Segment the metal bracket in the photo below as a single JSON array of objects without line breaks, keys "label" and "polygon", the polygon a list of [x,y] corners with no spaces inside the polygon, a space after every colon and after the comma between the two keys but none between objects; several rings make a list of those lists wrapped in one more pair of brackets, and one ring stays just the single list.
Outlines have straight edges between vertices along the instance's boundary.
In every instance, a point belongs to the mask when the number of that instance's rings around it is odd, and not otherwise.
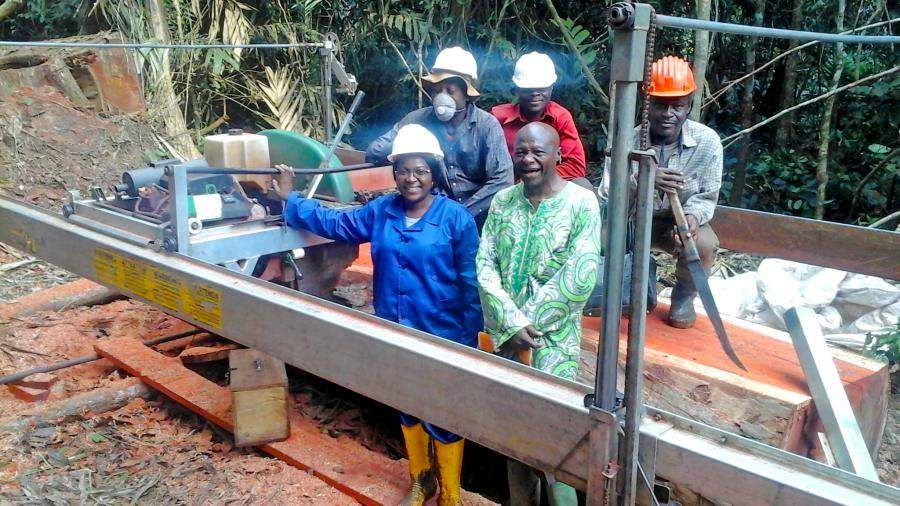
[{"label": "metal bracket", "polygon": [[[609,22],[614,31],[611,64],[611,82],[642,82],[644,77],[644,69],[647,35],[653,10],[648,4],[639,4],[617,3],[609,9]],[[639,36],[635,36],[634,31],[645,32]]]},{"label": "metal bracket", "polygon": [[629,159],[636,162],[640,163],[646,160],[652,161],[653,164],[658,165],[659,161],[658,157],[658,153],[652,148],[646,150],[634,149],[629,153]]},{"label": "metal bracket", "polygon": [[620,467],[617,460],[618,422],[613,414],[591,405],[589,409],[592,426],[589,435],[587,492],[587,504],[593,506],[610,505],[615,488],[615,478]]}]

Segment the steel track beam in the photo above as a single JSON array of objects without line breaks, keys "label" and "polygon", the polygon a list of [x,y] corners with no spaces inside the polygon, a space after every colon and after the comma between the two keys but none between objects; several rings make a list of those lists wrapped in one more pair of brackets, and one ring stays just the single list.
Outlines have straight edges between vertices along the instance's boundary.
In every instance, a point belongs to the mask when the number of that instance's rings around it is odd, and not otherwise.
[{"label": "steel track beam", "polygon": [[[594,423],[583,403],[589,388],[322,300],[182,256],[145,249],[71,223],[34,206],[0,197],[0,241],[152,304],[176,316],[249,347],[257,348],[290,364],[366,396],[428,420],[530,465],[554,472],[558,478],[582,489],[586,486],[588,467],[588,439]],[[694,490],[711,499],[736,504],[900,504],[900,490],[649,407],[647,417],[641,427],[641,435],[656,441],[656,475]],[[598,423],[599,430],[608,429],[609,419]]]},{"label": "steel track beam", "polygon": [[383,403],[435,423],[529,464],[555,473],[561,479],[584,488],[588,437],[593,425],[583,404],[588,388],[494,356],[292,290],[179,255],[136,247],[123,241],[74,224],[35,207],[0,198],[0,240],[88,278],[113,287],[130,296],[149,302],[176,316],[246,346],[256,348],[301,369]]}]

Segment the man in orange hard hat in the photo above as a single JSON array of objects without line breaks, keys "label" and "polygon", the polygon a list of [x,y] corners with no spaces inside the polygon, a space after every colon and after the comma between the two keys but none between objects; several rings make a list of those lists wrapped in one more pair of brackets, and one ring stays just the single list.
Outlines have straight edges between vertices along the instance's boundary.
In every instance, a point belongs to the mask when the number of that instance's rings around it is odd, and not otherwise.
[{"label": "man in orange hard hat", "polygon": [[[653,62],[649,87],[650,103],[649,110],[650,142],[659,159],[655,180],[654,211],[652,230],[652,248],[678,256],[675,285],[672,295],[668,323],[675,328],[690,328],[696,320],[693,304],[697,291],[681,251],[682,245],[676,230],[667,191],[674,191],[678,194],[686,215],[690,233],[696,243],[702,265],[708,273],[714,262],[719,240],[709,224],[717,203],[723,168],[723,148],[717,133],[703,124],[687,119],[691,109],[693,94],[697,89],[691,68],[685,60],[671,55]],[[600,187],[601,200],[608,195],[608,167]],[[636,167],[633,167],[631,190],[636,190]],[[639,145],[640,127],[636,127],[633,144]]]}]

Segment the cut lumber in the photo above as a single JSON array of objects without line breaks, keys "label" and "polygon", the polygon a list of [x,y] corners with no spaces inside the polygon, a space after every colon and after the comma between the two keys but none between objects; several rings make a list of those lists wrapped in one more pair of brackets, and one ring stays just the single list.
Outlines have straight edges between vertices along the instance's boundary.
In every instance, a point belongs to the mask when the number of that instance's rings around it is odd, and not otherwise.
[{"label": "cut lumber", "polygon": [[233,396],[233,429],[235,445],[239,447],[252,446],[286,439],[290,433],[288,417],[289,410],[287,386],[288,382],[284,363],[255,349],[233,350],[229,355],[230,386]]},{"label": "cut lumber", "polygon": [[6,385],[9,392],[18,399],[27,402],[35,402],[47,400],[51,393],[51,389],[35,388],[11,383]]},{"label": "cut lumber", "polygon": [[[296,410],[291,410],[291,436],[283,442],[265,444],[257,447],[262,451],[301,469],[309,471],[332,486],[364,504],[373,505],[396,505],[403,497],[409,485],[406,460],[392,460],[386,456],[371,451],[348,437],[333,438],[324,433],[310,420],[301,416]],[[226,430],[233,430],[231,397],[228,390],[185,368],[178,358],[167,357],[144,346],[134,339],[121,338],[101,341],[95,345],[96,351],[178,403]],[[464,493],[464,504],[492,504],[488,501],[474,494]]]},{"label": "cut lumber", "polygon": [[238,345],[231,343],[225,343],[217,345],[199,346],[187,347],[178,355],[183,363],[188,364],[205,363],[218,361],[228,359],[230,351],[238,349]]},{"label": "cut lumber", "polygon": [[[707,317],[699,311],[696,325],[690,329],[676,329],[664,323],[668,305],[661,303],[647,318],[644,376],[644,403],[802,455],[824,460],[816,434],[824,430],[814,408],[801,365],[787,334],[737,319],[723,317],[729,337],[749,371],[741,371],[724,354]],[[834,348],[833,353],[838,371],[870,451],[876,453],[885,425],[889,376],[886,364]],[[585,317],[583,321],[584,333],[580,381],[593,385],[600,318]],[[620,331],[620,367],[625,362],[627,321],[623,319]]]},{"label": "cut lumber", "polygon": [[152,345],[152,348],[162,353],[167,354],[178,353],[186,348],[210,345],[218,338],[207,332],[201,332],[193,335],[158,344]]},{"label": "cut lumber", "polygon": [[11,383],[16,385],[31,388],[48,390],[59,380],[58,376],[50,373],[37,373],[27,376],[27,377]]},{"label": "cut lumber", "polygon": [[36,409],[14,416],[0,420],[0,432],[20,432],[28,428],[48,424],[61,419],[72,416],[83,416],[89,413],[97,414],[120,408],[137,397],[149,398],[155,393],[137,378],[126,378],[109,386],[78,394],[69,398],[47,403]]}]

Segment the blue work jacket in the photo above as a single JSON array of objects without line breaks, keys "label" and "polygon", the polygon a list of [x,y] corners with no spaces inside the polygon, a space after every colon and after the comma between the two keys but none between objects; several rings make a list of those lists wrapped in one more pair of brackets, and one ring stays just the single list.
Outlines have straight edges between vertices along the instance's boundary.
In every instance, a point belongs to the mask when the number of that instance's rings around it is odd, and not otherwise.
[{"label": "blue work jacket", "polygon": [[284,219],[289,226],[303,228],[329,239],[351,243],[371,242],[374,277],[373,284],[375,313],[379,317],[469,346],[476,346],[478,332],[483,329],[483,318],[477,288],[475,258],[478,248],[478,232],[473,218],[466,208],[441,194],[435,194],[432,204],[419,221],[407,228],[405,224],[405,210],[402,196],[394,194],[381,197],[355,210],[345,211],[331,209],[293,193],[285,204]]}]

